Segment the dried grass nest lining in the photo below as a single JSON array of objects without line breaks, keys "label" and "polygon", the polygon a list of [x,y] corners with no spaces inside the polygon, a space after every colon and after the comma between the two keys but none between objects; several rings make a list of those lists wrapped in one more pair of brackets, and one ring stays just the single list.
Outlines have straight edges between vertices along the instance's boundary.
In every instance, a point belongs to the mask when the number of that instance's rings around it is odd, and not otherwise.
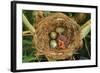
[{"label": "dried grass nest lining", "polygon": [[[47,17],[46,17],[37,24],[36,24],[35,28],[36,27],[37,40],[37,44],[36,47],[37,51],[36,55],[39,56],[39,55],[43,55],[49,60],[53,60],[66,59],[70,59],[68,58],[72,57],[73,53],[78,50],[79,47],[81,46],[82,40],[80,33],[80,26],[73,20],[64,14],[62,13],[55,13],[51,15]],[[50,40],[51,40],[49,36],[49,33],[53,31],[56,31],[54,30],[58,27],[63,27],[65,30],[63,35],[66,36],[67,40],[68,38],[67,43],[66,45],[67,45],[64,49],[60,49],[58,46],[56,49],[51,48],[49,44]]]}]

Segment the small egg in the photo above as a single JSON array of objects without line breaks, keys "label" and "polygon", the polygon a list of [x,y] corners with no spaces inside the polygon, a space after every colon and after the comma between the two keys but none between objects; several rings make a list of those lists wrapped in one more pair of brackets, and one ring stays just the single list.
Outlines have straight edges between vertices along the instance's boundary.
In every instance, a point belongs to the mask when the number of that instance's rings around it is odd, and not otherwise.
[{"label": "small egg", "polygon": [[57,35],[57,33],[55,32],[51,32],[50,35],[51,39],[56,39]]},{"label": "small egg", "polygon": [[57,33],[63,33],[64,32],[64,28],[62,27],[57,27],[56,30]]},{"label": "small egg", "polygon": [[50,43],[50,47],[52,48],[56,48],[57,46],[57,41],[55,40],[51,40]]}]

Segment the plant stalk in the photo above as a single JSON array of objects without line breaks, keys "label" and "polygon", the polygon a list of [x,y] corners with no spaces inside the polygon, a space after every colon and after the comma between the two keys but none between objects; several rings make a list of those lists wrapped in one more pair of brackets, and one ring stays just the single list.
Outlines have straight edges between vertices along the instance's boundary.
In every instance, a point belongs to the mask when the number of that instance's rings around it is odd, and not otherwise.
[{"label": "plant stalk", "polygon": [[22,19],[25,25],[31,32],[31,33],[35,33],[35,28],[31,25],[23,13]]},{"label": "plant stalk", "polygon": [[82,39],[90,32],[91,28],[91,21],[89,19],[85,24],[84,23],[82,27],[81,25],[81,33]]}]

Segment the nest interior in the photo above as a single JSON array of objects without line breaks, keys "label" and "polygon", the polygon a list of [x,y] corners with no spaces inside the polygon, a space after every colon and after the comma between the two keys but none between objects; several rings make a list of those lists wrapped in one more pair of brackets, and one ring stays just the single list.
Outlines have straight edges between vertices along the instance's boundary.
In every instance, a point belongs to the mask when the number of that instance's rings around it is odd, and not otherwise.
[{"label": "nest interior", "polygon": [[[62,13],[56,13],[52,14],[48,16],[43,19],[37,24],[36,23],[35,29],[36,27],[37,42],[36,46],[35,44],[37,52],[36,53],[37,56],[43,55],[49,60],[56,60],[67,59],[71,59],[72,55],[81,47],[82,43],[82,39],[80,33],[80,25],[79,25],[73,20],[64,14]],[[65,42],[65,46],[66,44],[65,48],[61,49],[62,48],[56,47],[55,49],[50,47],[49,42],[50,44],[50,39],[51,41],[49,34],[51,33],[49,32],[56,31],[54,30],[58,27],[63,27],[65,30],[63,34],[66,38],[67,40]],[[34,42],[34,39],[33,40]]]}]

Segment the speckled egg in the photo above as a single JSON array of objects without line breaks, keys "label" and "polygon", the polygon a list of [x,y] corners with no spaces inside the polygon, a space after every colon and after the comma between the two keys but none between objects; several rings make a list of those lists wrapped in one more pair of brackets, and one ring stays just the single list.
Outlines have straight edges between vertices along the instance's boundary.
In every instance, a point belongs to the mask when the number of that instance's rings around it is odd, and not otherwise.
[{"label": "speckled egg", "polygon": [[51,32],[50,35],[51,40],[52,39],[56,39],[57,35],[57,33],[55,32]]},{"label": "speckled egg", "polygon": [[52,48],[56,48],[57,46],[57,41],[55,40],[50,40],[50,47]]}]

